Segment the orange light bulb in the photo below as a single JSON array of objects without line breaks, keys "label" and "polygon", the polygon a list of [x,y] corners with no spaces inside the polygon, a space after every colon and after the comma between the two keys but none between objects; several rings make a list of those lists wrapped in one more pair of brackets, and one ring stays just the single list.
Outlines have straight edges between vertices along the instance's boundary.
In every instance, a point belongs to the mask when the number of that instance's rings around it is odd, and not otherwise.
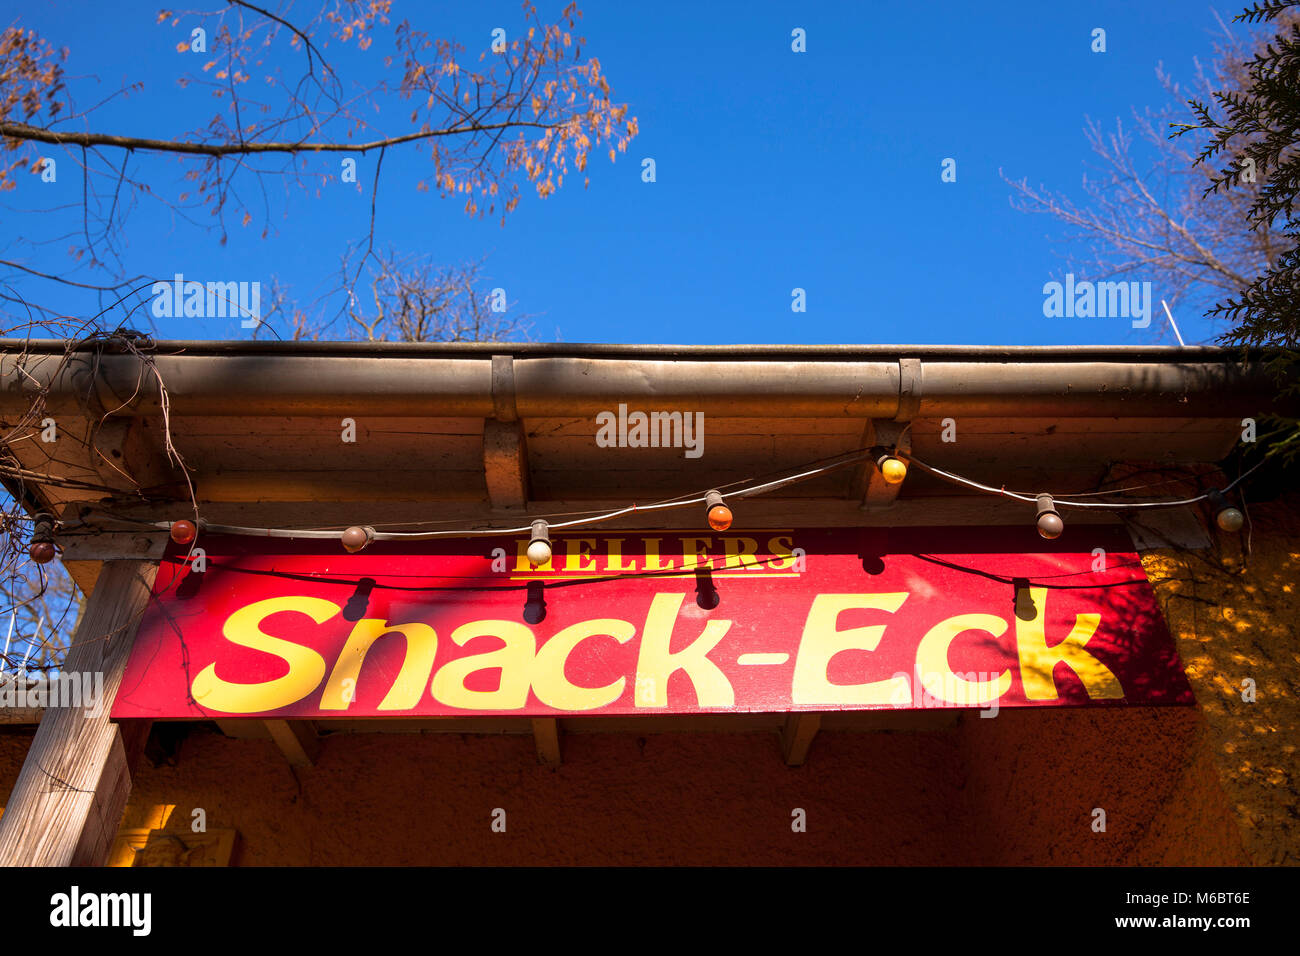
[{"label": "orange light bulb", "polygon": [[733,520],[733,515],[730,509],[726,505],[718,504],[708,510],[708,522],[711,528],[716,531],[725,531],[729,529]]}]

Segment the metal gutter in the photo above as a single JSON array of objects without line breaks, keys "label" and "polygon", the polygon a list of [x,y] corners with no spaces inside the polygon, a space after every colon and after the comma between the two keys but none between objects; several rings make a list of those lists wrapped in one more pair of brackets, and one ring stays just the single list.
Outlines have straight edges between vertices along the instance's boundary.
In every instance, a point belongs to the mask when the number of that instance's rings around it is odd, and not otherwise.
[{"label": "metal gutter", "polygon": [[[792,355],[804,360],[884,360],[907,357],[989,361],[994,360],[1037,361],[1096,359],[1110,361],[1167,361],[1177,359],[1233,362],[1240,361],[1244,351],[1213,346],[1151,346],[1066,345],[1062,346],[778,344],[700,345],[579,343],[443,342],[337,342],[254,340],[157,340],[152,347],[159,354],[220,355],[351,355],[362,356],[403,355],[488,356],[496,354],[555,357],[697,359],[778,359]],[[0,339],[0,353],[62,354],[67,346],[63,339]],[[75,351],[108,353],[116,350],[101,341],[78,345]]]},{"label": "metal gutter", "polygon": [[[163,342],[153,343],[153,363],[167,386],[172,414],[223,416],[351,415],[498,417],[507,375],[518,418],[590,416],[623,403],[634,409],[681,409],[731,417],[829,417],[903,419],[932,416],[1005,417],[1224,417],[1263,413],[1271,407],[1277,387],[1259,362],[1241,363],[1242,352],[1211,347],[761,346],[654,346],[476,343]],[[25,412],[37,388],[49,387],[45,408],[54,413],[75,413],[92,397],[114,415],[152,415],[160,411],[157,382],[136,356],[100,344],[76,348],[73,359],[60,369],[63,342],[0,341],[0,414]]]}]

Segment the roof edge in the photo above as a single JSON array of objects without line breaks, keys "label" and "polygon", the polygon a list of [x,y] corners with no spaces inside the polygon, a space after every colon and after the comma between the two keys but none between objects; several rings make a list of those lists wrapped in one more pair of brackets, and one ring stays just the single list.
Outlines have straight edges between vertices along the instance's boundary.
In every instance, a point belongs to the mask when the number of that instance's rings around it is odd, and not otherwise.
[{"label": "roof edge", "polygon": [[[1002,346],[980,345],[785,345],[779,344],[721,345],[495,342],[321,342],[245,340],[153,340],[148,350],[164,354],[186,354],[195,356],[242,355],[328,355],[478,357],[503,354],[521,357],[634,358],[656,358],[680,360],[778,360],[785,359],[843,361],[847,360],[888,361],[903,357],[955,361],[1035,361],[1236,362],[1262,357],[1263,351],[1215,346],[1099,345]],[[45,339],[0,339],[0,353],[60,354],[69,349],[69,340]],[[125,352],[126,348],[109,340],[98,339],[73,345],[73,352]]]}]

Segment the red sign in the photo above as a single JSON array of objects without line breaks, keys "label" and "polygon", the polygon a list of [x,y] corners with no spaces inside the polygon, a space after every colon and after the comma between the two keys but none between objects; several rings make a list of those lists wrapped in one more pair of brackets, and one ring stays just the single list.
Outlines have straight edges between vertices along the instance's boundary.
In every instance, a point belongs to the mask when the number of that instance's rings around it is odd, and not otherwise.
[{"label": "red sign", "polygon": [[204,535],[191,558],[175,548],[164,558],[112,712],[118,718],[194,718],[237,715],[286,718],[822,711],[847,709],[1145,704],[1191,704],[1194,699],[1139,559],[1122,529],[1076,527],[1049,545],[1031,529],[811,529],[689,534],[636,532],[555,534],[552,561],[534,569],[525,556],[528,536],[432,541],[413,546],[381,542],[356,555],[333,543]]}]

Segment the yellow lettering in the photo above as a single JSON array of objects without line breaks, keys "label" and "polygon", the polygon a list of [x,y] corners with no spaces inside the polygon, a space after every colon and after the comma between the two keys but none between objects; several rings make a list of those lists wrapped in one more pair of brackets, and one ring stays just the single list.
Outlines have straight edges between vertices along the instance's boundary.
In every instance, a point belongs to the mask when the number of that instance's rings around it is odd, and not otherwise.
[{"label": "yellow lettering", "polygon": [[622,553],[622,544],[624,539],[620,538],[607,539],[607,563],[604,571],[617,572],[636,570],[635,559],[630,563],[624,563]]},{"label": "yellow lettering", "polygon": [[797,653],[792,688],[792,701],[800,705],[889,704],[910,704],[913,698],[906,677],[897,676],[886,680],[852,685],[833,685],[827,677],[828,664],[837,653],[852,649],[874,651],[882,639],[886,626],[879,625],[837,630],[838,615],[845,610],[865,608],[896,612],[908,596],[907,592],[870,594],[820,594],[815,597],[807,618]]},{"label": "yellow lettering", "polygon": [[1064,661],[1079,678],[1091,699],[1115,699],[1124,697],[1123,689],[1114,674],[1084,648],[1100,624],[1100,615],[1095,613],[1078,614],[1069,635],[1054,647],[1047,648],[1044,622],[1047,588],[1029,588],[1030,598],[1034,605],[1036,613],[1033,619],[1028,621],[1017,618],[1016,631],[1021,676],[1026,698],[1036,700],[1050,700],[1059,697],[1053,672],[1057,663]]},{"label": "yellow lettering", "polygon": [[[590,556],[597,546],[596,539],[588,538],[589,539],[576,538],[565,541],[567,558],[564,571],[596,571],[596,563]],[[584,567],[582,563],[585,558],[590,563]],[[582,548],[586,545],[587,549]]]},{"label": "yellow lettering", "polygon": [[762,569],[755,556],[758,549],[758,543],[756,539],[745,537],[729,537],[722,539],[726,557],[723,564],[723,569],[741,567]]},{"label": "yellow lettering", "polygon": [[[434,676],[431,686],[432,696],[446,705],[463,709],[516,710],[525,707],[530,681],[530,673],[535,651],[535,637],[527,626],[512,621],[486,620],[466,623],[452,632],[451,641],[461,647],[475,637],[490,635],[501,639],[503,646],[492,651],[454,659],[445,664]],[[498,690],[486,691],[469,690],[465,686],[465,679],[470,673],[497,668],[502,670]]]},{"label": "yellow lettering", "polygon": [[793,537],[777,536],[769,539],[767,549],[772,555],[774,560],[767,561],[766,567],[771,570],[779,570],[793,567],[796,560],[793,554]]},{"label": "yellow lettering", "polygon": [[340,606],[327,600],[305,596],[285,596],[255,602],[232,613],[223,626],[223,636],[232,643],[279,657],[289,665],[288,674],[272,680],[251,684],[228,682],[217,677],[215,662],[204,668],[194,679],[191,689],[192,697],[203,707],[226,713],[260,713],[274,710],[297,702],[312,692],[325,675],[326,665],[324,658],[311,648],[265,634],[259,627],[264,619],[279,612],[292,611],[306,615],[319,625],[342,611]]},{"label": "yellow lettering", "polygon": [[672,570],[675,566],[671,559],[661,563],[660,552],[660,538],[645,538],[646,562],[645,571]]},{"label": "yellow lettering", "polygon": [[677,670],[684,670],[695,688],[698,705],[704,707],[729,707],[734,705],[734,691],[726,675],[706,656],[726,635],[732,621],[708,620],[699,638],[678,652],[669,652],[673,628],[685,595],[679,594],[658,594],[653,599],[647,615],[638,658],[635,703],[636,707],[663,707],[667,705],[667,690],[669,677]]},{"label": "yellow lettering", "polygon": [[711,559],[708,553],[713,544],[713,538],[693,537],[682,537],[683,570],[699,567],[711,567]]},{"label": "yellow lettering", "polygon": [[[393,633],[401,634],[405,640],[406,651],[399,674],[379,706],[378,710],[410,710],[418,704],[434,665],[437,645],[436,633],[432,627],[422,623],[412,623],[389,626],[384,619],[361,619],[354,627],[331,673],[320,702],[320,710],[347,710],[354,699],[360,670],[371,647],[381,636]],[[344,694],[345,686],[351,686],[351,694]],[[351,685],[343,683],[350,679]]]},{"label": "yellow lettering", "polygon": [[635,635],[635,628],[630,622],[614,619],[598,619],[578,623],[565,628],[546,641],[537,652],[532,671],[532,688],[538,699],[549,706],[560,710],[577,711],[596,709],[611,703],[620,697],[627,679],[621,676],[614,682],[599,688],[590,688],[574,685],[566,678],[565,669],[569,655],[580,642],[592,636],[610,636],[621,644],[627,643]]},{"label": "yellow lettering", "polygon": [[952,672],[948,659],[948,651],[955,637],[968,630],[982,630],[997,638],[1007,631],[1008,625],[1004,618],[993,615],[971,613],[957,616],[944,620],[929,630],[918,645],[916,667],[923,686],[933,697],[952,703],[972,706],[989,703],[1001,697],[1010,687],[1012,680],[1010,671],[1006,670],[993,681],[969,681]]}]

